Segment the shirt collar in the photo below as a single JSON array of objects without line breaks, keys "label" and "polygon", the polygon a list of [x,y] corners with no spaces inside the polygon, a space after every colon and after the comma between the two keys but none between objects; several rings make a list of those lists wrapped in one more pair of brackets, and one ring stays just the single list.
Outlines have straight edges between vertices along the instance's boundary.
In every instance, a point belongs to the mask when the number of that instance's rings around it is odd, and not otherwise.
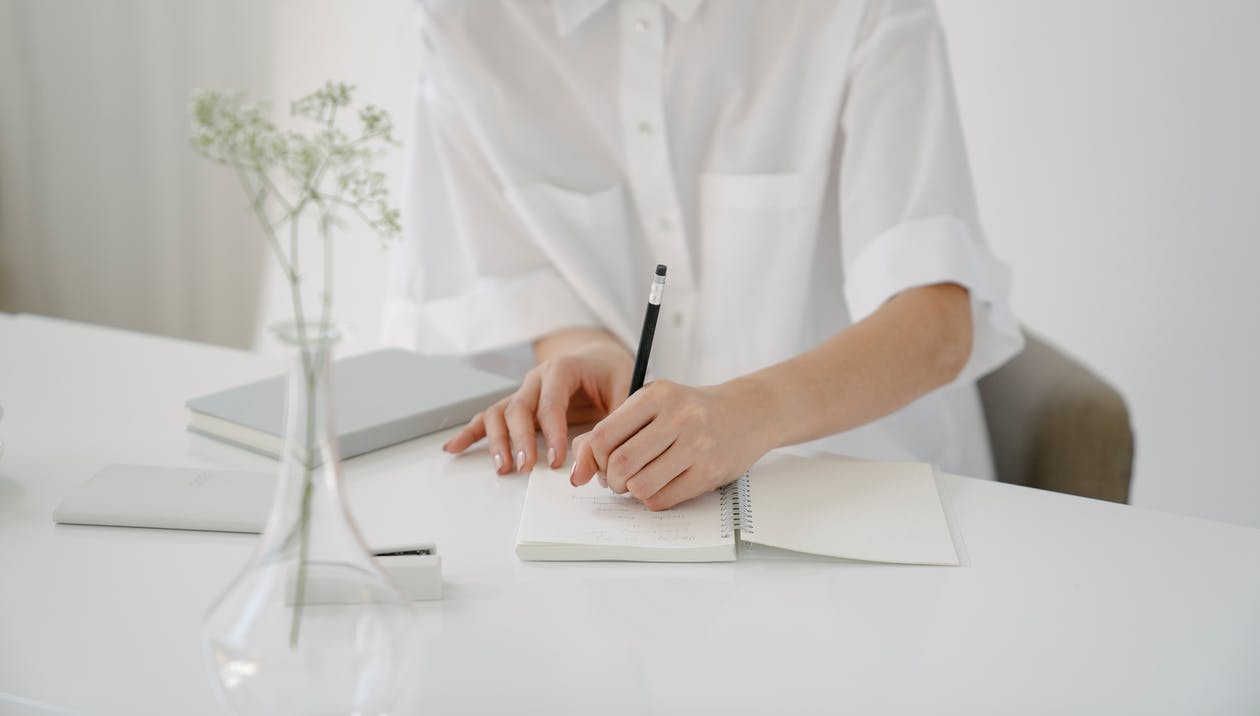
[{"label": "shirt collar", "polygon": [[[592,16],[610,0],[553,0],[554,7],[559,35],[564,36],[570,33]],[[689,20],[703,0],[658,0],[666,7],[681,21]]]}]

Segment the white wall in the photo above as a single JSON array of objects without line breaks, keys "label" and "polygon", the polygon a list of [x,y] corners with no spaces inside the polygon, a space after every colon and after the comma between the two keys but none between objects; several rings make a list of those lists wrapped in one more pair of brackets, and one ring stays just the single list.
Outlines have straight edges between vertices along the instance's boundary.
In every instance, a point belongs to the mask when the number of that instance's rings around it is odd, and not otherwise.
[{"label": "white wall", "polygon": [[[356,85],[355,103],[373,103],[391,112],[400,140],[405,140],[414,89],[418,36],[413,13],[413,0],[376,0],[354,4],[343,0],[274,0],[270,3],[272,23],[278,30],[273,38],[271,85],[279,106],[320,86],[327,80],[343,81]],[[351,338],[340,350],[349,353],[377,346],[385,275],[389,253],[374,234],[351,220],[335,242],[335,301],[338,318],[352,327]],[[276,345],[263,334],[268,326],[291,313],[287,287],[278,269],[268,261],[258,327],[260,334],[255,345],[271,351]],[[392,199],[398,205],[403,169],[403,147],[398,147],[381,160],[378,167],[388,175]],[[318,276],[315,262],[310,271]]]},{"label": "white wall", "polygon": [[992,245],[1014,268],[1016,309],[1027,324],[1085,360],[1116,384],[1129,400],[1138,439],[1133,504],[1260,526],[1260,464],[1253,450],[1260,435],[1260,280],[1260,3],[1253,0],[938,0],[949,35],[960,100],[984,216]]}]

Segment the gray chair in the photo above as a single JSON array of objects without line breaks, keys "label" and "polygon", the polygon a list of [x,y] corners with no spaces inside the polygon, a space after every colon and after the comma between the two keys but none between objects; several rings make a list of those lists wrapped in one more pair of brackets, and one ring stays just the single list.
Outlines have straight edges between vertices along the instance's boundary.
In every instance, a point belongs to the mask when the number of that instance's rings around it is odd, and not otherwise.
[{"label": "gray chair", "polygon": [[1123,503],[1128,501],[1134,450],[1134,437],[1126,404],[1120,393],[1082,365],[1039,338],[1026,333],[1027,348],[1002,368],[979,380],[979,390],[986,417],[997,477],[1000,481],[1071,494]]}]

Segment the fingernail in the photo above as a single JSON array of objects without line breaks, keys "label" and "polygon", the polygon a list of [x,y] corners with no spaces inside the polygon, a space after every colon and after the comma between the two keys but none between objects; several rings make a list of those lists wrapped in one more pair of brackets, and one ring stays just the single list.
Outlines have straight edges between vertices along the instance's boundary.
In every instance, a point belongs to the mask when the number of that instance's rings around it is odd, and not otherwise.
[{"label": "fingernail", "polygon": [[602,487],[608,488],[608,484],[606,479],[602,473],[597,473],[598,480]]},{"label": "fingernail", "polygon": [[503,463],[503,458],[501,454],[496,452],[493,457],[496,470],[501,470]]},{"label": "fingernail", "polygon": [[571,468],[570,473],[569,480],[572,485],[576,486],[574,479],[577,464],[576,459]]},{"label": "fingernail", "polygon": [[447,442],[443,444],[442,449],[445,451],[449,452],[451,443],[452,442],[448,441]]},{"label": "fingernail", "polygon": [[517,461],[516,467],[518,471],[524,471],[525,461],[525,453],[523,449],[518,451],[516,455]]},{"label": "fingernail", "polygon": [[553,468],[556,467],[556,451],[554,447],[550,447],[548,450],[548,465]]}]

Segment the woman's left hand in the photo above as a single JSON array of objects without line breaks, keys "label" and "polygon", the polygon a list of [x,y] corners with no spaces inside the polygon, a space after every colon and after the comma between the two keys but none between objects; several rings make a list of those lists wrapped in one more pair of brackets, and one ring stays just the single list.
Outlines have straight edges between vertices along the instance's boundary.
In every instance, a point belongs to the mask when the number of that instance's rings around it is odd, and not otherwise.
[{"label": "woman's left hand", "polygon": [[720,487],[736,479],[774,445],[767,393],[745,379],[713,386],[691,387],[665,381],[654,382],[641,389],[584,435],[574,441],[575,462],[570,480],[575,486],[585,484],[597,476],[616,494],[630,493],[652,510],[663,510]]}]

